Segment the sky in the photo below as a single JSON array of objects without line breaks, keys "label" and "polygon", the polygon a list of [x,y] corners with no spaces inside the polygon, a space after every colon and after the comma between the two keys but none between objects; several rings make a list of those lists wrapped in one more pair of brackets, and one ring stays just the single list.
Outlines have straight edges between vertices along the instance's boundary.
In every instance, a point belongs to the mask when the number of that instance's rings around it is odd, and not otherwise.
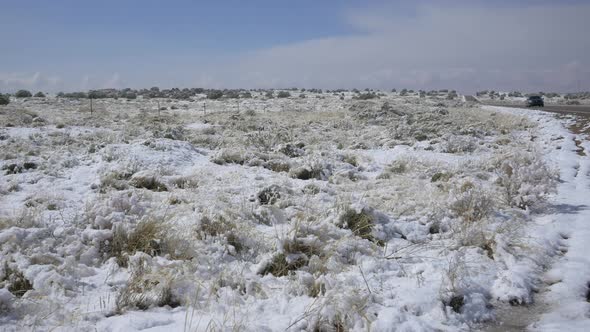
[{"label": "sky", "polygon": [[12,92],[19,89],[48,92],[75,91],[102,88],[196,87],[213,88],[276,88],[299,87],[333,89],[337,88],[414,89],[455,89],[467,93],[488,89],[499,91],[550,91],[565,92],[590,90],[590,0],[486,0],[350,1],[345,0],[251,1],[197,1],[111,0],[93,1],[71,0],[0,0],[0,92]]}]

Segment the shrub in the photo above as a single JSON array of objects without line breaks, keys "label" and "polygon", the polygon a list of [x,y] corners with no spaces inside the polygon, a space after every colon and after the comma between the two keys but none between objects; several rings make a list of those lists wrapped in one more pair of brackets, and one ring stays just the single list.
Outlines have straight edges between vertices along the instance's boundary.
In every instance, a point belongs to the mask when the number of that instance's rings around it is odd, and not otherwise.
[{"label": "shrub", "polygon": [[44,93],[40,91],[38,92],[33,96],[39,98],[44,98],[46,97]]},{"label": "shrub", "polygon": [[31,282],[26,278],[20,270],[11,268],[6,261],[3,270],[3,276],[0,280],[0,285],[4,284],[2,285],[12,294],[17,297],[21,297],[28,291],[33,289]]},{"label": "shrub", "polygon": [[180,299],[173,294],[172,285],[173,278],[168,273],[155,271],[152,267],[148,266],[146,257],[141,257],[134,261],[133,267],[126,285],[118,294],[115,302],[117,313],[121,314],[127,309],[133,309],[146,310],[153,307],[162,307],[167,305],[171,307],[176,307],[182,304]]},{"label": "shrub", "polygon": [[358,95],[356,98],[360,100],[368,100],[378,98],[380,97],[376,94],[372,92],[366,92],[368,93],[363,93]]},{"label": "shrub", "polygon": [[270,99],[274,98],[274,92],[271,90],[270,90],[266,92],[265,95],[266,98]]},{"label": "shrub", "polygon": [[463,136],[448,135],[443,143],[443,151],[447,153],[458,153],[473,152],[477,147],[472,138]]},{"label": "shrub", "polygon": [[168,189],[165,184],[164,184],[157,179],[155,175],[147,174],[144,172],[134,174],[130,181],[130,185],[137,188],[144,188],[153,191],[161,192],[162,191],[167,191]]},{"label": "shrub", "polygon": [[497,178],[496,183],[502,188],[506,202],[510,206],[525,209],[537,203],[542,202],[546,199],[549,194],[555,191],[558,177],[557,173],[549,169],[538,155],[530,153],[521,153],[512,155],[502,159],[496,164],[497,174]]},{"label": "shrub", "polygon": [[287,91],[280,91],[277,95],[278,98],[287,98],[291,96],[291,94]]},{"label": "shrub", "polygon": [[279,253],[273,257],[271,261],[260,272],[260,274],[265,275],[269,273],[277,277],[286,276],[291,271],[297,270],[306,264],[305,260],[301,257],[297,257],[296,259],[292,259],[286,260],[289,258],[283,253]]},{"label": "shrub", "polygon": [[476,189],[472,182],[465,182],[461,187],[457,196],[450,206],[450,210],[455,216],[460,218],[466,222],[473,222],[478,221],[488,216],[491,212],[493,208],[493,200],[490,195],[479,189]]},{"label": "shrub", "polygon": [[132,100],[137,98],[137,94],[133,92],[127,92],[123,94],[123,97],[129,100]]},{"label": "shrub", "polygon": [[10,102],[10,97],[7,95],[0,94],[0,105],[8,105]]},{"label": "shrub", "polygon": [[207,99],[210,99],[214,100],[219,99],[222,97],[223,97],[223,92],[220,90],[212,90],[207,93]]},{"label": "shrub", "polygon": [[240,252],[244,247],[236,232],[236,224],[229,221],[222,216],[217,216],[212,219],[206,216],[201,218],[200,225],[197,235],[197,239],[203,240],[209,237],[216,237],[225,240],[226,243],[234,248],[235,252]]},{"label": "shrub", "polygon": [[299,238],[295,237],[293,238],[284,239],[281,243],[281,252],[275,254],[265,265],[264,263],[258,273],[262,275],[271,274],[277,277],[286,276],[291,272],[299,269],[307,265],[311,257],[321,255],[320,249],[316,241],[305,238]]},{"label": "shrub", "polygon": [[20,90],[16,92],[15,97],[20,98],[32,97],[32,95],[30,91],[26,90]]},{"label": "shrub", "polygon": [[373,215],[369,213],[365,208],[358,212],[350,207],[344,214],[340,216],[338,226],[342,228],[351,230],[354,235],[367,240],[374,242],[381,243],[373,237],[372,232],[374,225],[374,219]]},{"label": "shrub", "polygon": [[115,257],[119,266],[126,267],[128,264],[128,257],[133,255],[137,252],[142,252],[154,257],[162,253],[162,227],[160,223],[154,220],[149,220],[138,223],[136,227],[132,231],[128,231],[123,225],[114,225],[112,238],[105,246],[104,251],[108,256],[105,258]]},{"label": "shrub", "polygon": [[260,191],[257,195],[258,200],[261,205],[271,205],[276,204],[277,200],[281,198],[280,192],[280,188],[276,185],[272,185],[272,186],[267,187]]}]

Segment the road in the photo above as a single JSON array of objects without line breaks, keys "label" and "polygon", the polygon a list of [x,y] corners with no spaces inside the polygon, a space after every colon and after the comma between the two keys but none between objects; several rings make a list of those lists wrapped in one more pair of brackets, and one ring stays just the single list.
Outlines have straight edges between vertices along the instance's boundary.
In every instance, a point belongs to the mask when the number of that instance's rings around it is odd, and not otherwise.
[{"label": "road", "polygon": [[[531,109],[541,110],[544,111],[563,114],[572,114],[586,116],[590,117],[590,105],[547,105],[541,108],[539,107],[532,107]],[[528,108],[522,104],[513,104],[491,103],[483,103],[486,105],[525,109]]]}]

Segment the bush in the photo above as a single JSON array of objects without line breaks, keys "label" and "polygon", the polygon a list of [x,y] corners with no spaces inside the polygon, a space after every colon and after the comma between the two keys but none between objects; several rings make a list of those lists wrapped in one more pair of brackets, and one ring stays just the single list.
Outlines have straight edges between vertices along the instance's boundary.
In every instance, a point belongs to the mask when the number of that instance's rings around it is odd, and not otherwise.
[{"label": "bush", "polygon": [[44,93],[40,91],[38,92],[34,95],[34,97],[39,98],[44,98],[46,97]]},{"label": "bush", "polygon": [[372,92],[366,92],[368,93],[363,93],[359,95],[358,95],[357,99],[362,100],[367,100],[372,99],[379,98],[378,95]]},{"label": "bush", "polygon": [[8,95],[4,95],[0,94],[0,105],[8,105],[10,103],[10,99]]},{"label": "bush", "polygon": [[30,91],[26,90],[19,90],[15,95],[15,97],[20,98],[32,97],[32,95]]},{"label": "bush", "polygon": [[525,209],[545,200],[549,194],[555,191],[558,177],[557,173],[549,169],[539,156],[530,153],[524,154],[513,155],[502,159],[497,163],[498,175],[496,182],[503,190],[506,202],[509,206]]},{"label": "bush", "polygon": [[162,252],[162,234],[163,230],[161,224],[154,220],[149,220],[138,223],[134,230],[129,231],[122,225],[115,225],[113,228],[113,236],[106,246],[104,251],[108,254],[106,258],[115,257],[119,266],[127,267],[128,263],[128,257],[133,255],[137,252],[142,252],[152,256],[160,255]]},{"label": "bush", "polygon": [[13,269],[5,262],[3,274],[4,276],[0,281],[0,285],[4,284],[2,285],[12,294],[17,297],[21,297],[28,291],[33,289],[31,282],[25,277],[21,271],[17,269]]},{"label": "bush", "polygon": [[130,185],[137,188],[142,188],[157,192],[168,191],[167,186],[158,180],[155,175],[144,173],[146,172],[141,172],[133,175],[130,181]]},{"label": "bush", "polygon": [[219,90],[212,90],[207,93],[207,99],[211,99],[213,100],[220,99],[222,96],[223,98],[223,92]]},{"label": "bush", "polygon": [[288,92],[286,91],[280,91],[277,95],[278,98],[287,98],[291,96],[292,95]]},{"label": "bush", "polygon": [[167,271],[156,271],[148,262],[149,258],[137,256],[134,260],[129,279],[126,285],[120,291],[115,301],[117,313],[121,314],[128,309],[133,309],[146,310],[153,307],[158,307],[169,306],[173,308],[182,304],[178,294],[175,294],[172,288],[173,278]]},{"label": "bush", "polygon": [[470,182],[465,182],[461,187],[457,196],[450,206],[450,210],[455,216],[460,218],[466,222],[476,222],[488,216],[493,210],[493,198],[485,192],[477,188]]},{"label": "bush", "polygon": [[272,186],[267,187],[260,191],[257,195],[258,200],[261,205],[271,205],[276,204],[277,200],[281,198],[280,192],[280,188],[276,185],[272,185]]},{"label": "bush", "polygon": [[342,215],[340,217],[338,226],[342,228],[351,230],[354,235],[367,240],[380,244],[382,242],[375,239],[372,233],[374,226],[374,217],[365,209],[363,209],[359,212],[351,208]]}]

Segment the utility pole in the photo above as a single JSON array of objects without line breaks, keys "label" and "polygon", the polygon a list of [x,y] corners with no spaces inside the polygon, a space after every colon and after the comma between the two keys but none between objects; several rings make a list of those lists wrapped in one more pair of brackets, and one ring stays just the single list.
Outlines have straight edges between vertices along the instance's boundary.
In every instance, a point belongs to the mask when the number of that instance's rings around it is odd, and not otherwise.
[{"label": "utility pole", "polygon": [[205,116],[206,114],[206,103],[204,100],[203,105],[203,110]]},{"label": "utility pole", "polygon": [[93,111],[93,99],[91,95],[90,98],[90,111],[92,117]]},{"label": "utility pole", "polygon": [[160,103],[158,99],[157,101],[158,115],[160,118]]}]

